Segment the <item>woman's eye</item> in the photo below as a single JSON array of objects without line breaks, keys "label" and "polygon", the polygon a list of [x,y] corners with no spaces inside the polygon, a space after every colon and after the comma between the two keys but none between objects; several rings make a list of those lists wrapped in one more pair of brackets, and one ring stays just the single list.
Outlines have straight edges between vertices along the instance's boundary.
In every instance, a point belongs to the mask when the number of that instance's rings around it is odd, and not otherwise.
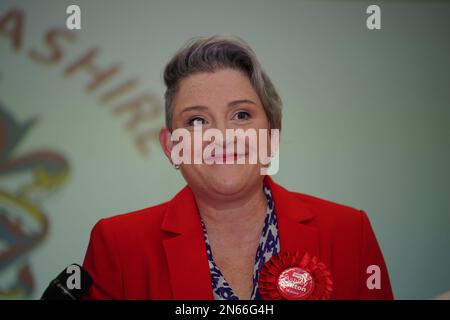
[{"label": "woman's eye", "polygon": [[234,116],[235,119],[240,120],[246,120],[250,118],[250,114],[248,112],[242,111],[238,111],[240,112],[237,112]]},{"label": "woman's eye", "polygon": [[195,118],[191,118],[188,123],[190,124],[188,125],[194,126],[203,125],[205,120],[199,117],[193,117]]}]

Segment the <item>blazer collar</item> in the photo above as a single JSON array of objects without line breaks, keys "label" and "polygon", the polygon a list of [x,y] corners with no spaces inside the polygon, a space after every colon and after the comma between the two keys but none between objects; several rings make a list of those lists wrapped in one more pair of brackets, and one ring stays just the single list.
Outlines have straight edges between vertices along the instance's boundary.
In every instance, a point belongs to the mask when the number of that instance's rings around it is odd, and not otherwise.
[{"label": "blazer collar", "polygon": [[266,176],[264,181],[270,188],[272,192],[277,220],[278,228],[278,232],[280,240],[280,252],[285,251],[294,251],[307,252],[312,255],[319,256],[319,244],[318,229],[310,223],[315,218],[315,214],[306,201],[297,193],[291,192],[274,182],[270,176]]},{"label": "blazer collar", "polygon": [[264,183],[270,187],[274,200],[276,213],[281,216],[286,216],[286,218],[290,219],[294,222],[305,222],[314,218],[315,214],[307,205],[307,204],[300,200],[298,194],[289,191],[280,185],[274,182],[270,176],[265,176]]},{"label": "blazer collar", "polygon": [[[211,280],[203,232],[194,195],[190,187],[186,186],[171,199],[168,203],[161,228],[166,233],[163,244],[169,268],[170,282],[174,299],[179,300],[202,299],[213,299]],[[266,176],[264,182],[271,190],[275,206],[275,211],[277,218],[280,241],[281,251],[291,251],[295,250],[306,251],[314,255],[319,255],[318,236],[317,228],[303,224],[314,219],[314,213],[296,194],[291,192],[274,182],[270,176]]]}]

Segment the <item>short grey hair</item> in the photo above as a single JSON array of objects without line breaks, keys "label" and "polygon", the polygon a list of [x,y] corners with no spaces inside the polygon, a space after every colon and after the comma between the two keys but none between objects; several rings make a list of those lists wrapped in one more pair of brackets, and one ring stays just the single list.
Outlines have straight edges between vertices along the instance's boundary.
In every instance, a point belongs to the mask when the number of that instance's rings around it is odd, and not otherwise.
[{"label": "short grey hair", "polygon": [[172,132],[173,106],[173,102],[178,91],[181,80],[193,74],[204,72],[214,72],[222,69],[229,68],[242,71],[249,79],[254,89],[258,95],[261,101],[270,125],[270,129],[277,129],[281,130],[281,116],[282,102],[273,84],[261,66],[254,52],[246,42],[240,38],[236,36],[225,34],[219,34],[209,37],[197,37],[193,38],[187,42],[175,54],[165,67],[163,76],[165,84],[167,88],[164,96],[165,100],[165,119],[167,128]]}]

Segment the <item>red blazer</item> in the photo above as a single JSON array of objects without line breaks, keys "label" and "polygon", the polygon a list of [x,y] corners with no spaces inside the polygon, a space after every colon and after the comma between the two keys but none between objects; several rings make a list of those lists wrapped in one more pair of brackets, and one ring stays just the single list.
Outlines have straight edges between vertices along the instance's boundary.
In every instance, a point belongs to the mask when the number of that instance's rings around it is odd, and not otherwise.
[{"label": "red blazer", "polygon": [[[86,299],[213,299],[210,274],[203,233],[194,196],[190,188],[186,186],[170,201],[137,211],[100,220],[93,228],[83,266],[93,278],[93,284]],[[332,299],[393,299],[388,273],[383,257],[367,216],[363,210],[359,210],[308,195],[289,191],[274,182],[270,177],[266,176],[264,181],[272,191],[278,223],[281,251],[301,250],[316,256],[325,263],[332,275],[334,283]],[[381,289],[369,289],[366,284],[368,277],[367,268],[370,264],[380,266]]]}]

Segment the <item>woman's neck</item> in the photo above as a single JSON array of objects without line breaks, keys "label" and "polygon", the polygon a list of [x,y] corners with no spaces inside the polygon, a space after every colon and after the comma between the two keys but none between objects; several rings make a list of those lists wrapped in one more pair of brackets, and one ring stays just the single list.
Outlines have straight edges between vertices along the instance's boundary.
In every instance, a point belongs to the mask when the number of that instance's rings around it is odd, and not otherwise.
[{"label": "woman's neck", "polygon": [[206,196],[196,196],[197,205],[201,216],[208,230],[208,233],[213,233],[225,237],[236,237],[244,243],[248,241],[254,241],[255,237],[259,239],[260,234],[267,211],[267,200],[263,190],[262,184],[244,193],[246,194],[238,198],[228,199],[224,198],[223,201],[218,202],[217,199],[211,200],[213,198]]}]

